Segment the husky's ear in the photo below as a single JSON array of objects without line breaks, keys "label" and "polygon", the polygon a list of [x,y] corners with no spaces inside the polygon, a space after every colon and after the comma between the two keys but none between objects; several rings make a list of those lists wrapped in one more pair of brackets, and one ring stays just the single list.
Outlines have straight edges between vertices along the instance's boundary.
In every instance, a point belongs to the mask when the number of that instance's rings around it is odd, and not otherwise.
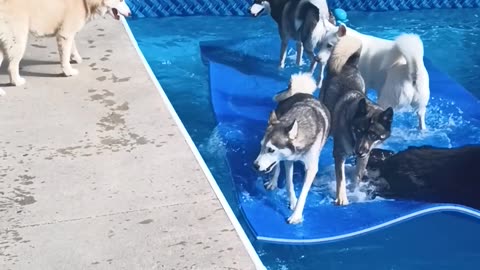
[{"label": "husky's ear", "polygon": [[346,26],[344,24],[340,24],[338,28],[337,35],[338,37],[342,37],[346,35],[346,30],[347,32]]},{"label": "husky's ear", "polygon": [[362,98],[358,103],[357,112],[355,113],[359,116],[363,116],[367,114],[367,105],[366,98]]},{"label": "husky's ear", "polygon": [[289,126],[287,128],[289,139],[292,140],[296,139],[298,132],[298,124],[296,120],[294,120],[294,122]]},{"label": "husky's ear", "polygon": [[270,125],[274,125],[279,123],[279,122],[276,115],[275,111],[272,111],[269,118],[268,124]]},{"label": "husky's ear", "polygon": [[393,120],[393,113],[394,113],[392,108],[390,107],[388,108],[380,114],[379,120],[385,127],[390,128]]}]

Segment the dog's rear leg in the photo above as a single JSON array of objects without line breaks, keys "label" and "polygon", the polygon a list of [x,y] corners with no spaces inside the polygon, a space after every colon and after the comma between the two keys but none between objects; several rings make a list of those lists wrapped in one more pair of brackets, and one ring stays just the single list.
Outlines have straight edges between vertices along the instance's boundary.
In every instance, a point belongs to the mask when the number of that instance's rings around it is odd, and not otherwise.
[{"label": "dog's rear leg", "polygon": [[267,190],[273,190],[277,188],[278,184],[278,179],[280,172],[281,167],[280,164],[277,164],[274,169],[274,173],[270,181],[266,182],[265,185],[264,185]]},{"label": "dog's rear leg", "polygon": [[296,63],[299,67],[300,66],[304,63],[302,63],[303,51],[303,46],[302,42],[298,41],[297,40],[296,47],[297,52],[296,55]]},{"label": "dog's rear leg", "polygon": [[288,193],[290,205],[289,206],[291,210],[294,210],[297,204],[297,199],[294,188],[293,181],[293,162],[291,161],[285,161],[284,163],[285,167],[286,181],[286,188]]},{"label": "dog's rear leg", "polygon": [[297,204],[293,213],[289,218],[288,221],[289,224],[296,224],[302,222],[303,216],[303,211],[306,201],[307,196],[315,177],[318,170],[318,160],[317,158],[316,162],[312,162],[309,164],[305,164],[306,168],[305,177],[305,181],[302,188]]},{"label": "dog's rear leg", "polygon": [[286,55],[287,47],[288,45],[288,41],[286,40],[282,40],[281,44],[280,55],[280,59],[279,68],[282,69],[285,67]]},{"label": "dog's rear leg", "polygon": [[[25,84],[26,80],[20,76],[19,71],[20,66],[20,62],[24,55],[28,40],[28,25],[22,29],[17,29],[13,36],[12,36],[9,44],[4,44],[5,48],[5,54],[9,62],[8,69],[11,84],[18,86]],[[9,48],[5,47],[9,46]]]},{"label": "dog's rear leg", "polygon": [[426,129],[425,116],[426,112],[426,108],[424,106],[423,108],[419,108],[417,112],[418,121],[419,123],[419,127],[418,125],[419,130],[424,130]]},{"label": "dog's rear leg", "polygon": [[344,157],[340,155],[335,155],[334,160],[335,158],[335,162],[336,184],[336,197],[335,204],[338,205],[348,205],[348,199],[346,193],[346,187],[345,170],[344,165],[345,167],[345,157]]},{"label": "dog's rear leg", "polygon": [[72,53],[72,49],[74,40],[74,36],[70,36],[70,35],[67,36],[60,34],[58,35],[57,36],[57,41],[60,58],[62,70],[66,76],[73,76],[78,75],[79,71],[76,69],[72,68],[71,64],[70,63],[70,58]]},{"label": "dog's rear leg", "polygon": [[82,58],[78,51],[75,40],[73,40],[72,47],[71,60],[75,61],[78,64],[82,63]]}]

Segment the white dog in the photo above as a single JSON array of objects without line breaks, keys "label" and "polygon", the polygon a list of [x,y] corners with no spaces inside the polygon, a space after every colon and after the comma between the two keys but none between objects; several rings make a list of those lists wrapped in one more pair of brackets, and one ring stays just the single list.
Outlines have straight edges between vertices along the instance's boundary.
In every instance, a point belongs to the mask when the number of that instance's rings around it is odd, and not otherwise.
[{"label": "white dog", "polygon": [[418,35],[412,34],[402,34],[393,41],[362,34],[354,30],[343,25],[339,25],[334,31],[329,31],[324,43],[322,43],[318,56],[323,61],[329,58],[333,47],[335,46],[339,39],[346,35],[353,36],[362,41],[362,50],[359,62],[359,69],[364,80],[367,89],[373,89],[377,91],[378,95],[378,103],[381,107],[386,108],[391,107],[397,110],[410,107],[416,111],[418,118],[418,127],[421,131],[426,128],[425,119],[426,108],[430,97],[429,80],[429,76],[423,62],[424,51],[422,42]]},{"label": "white dog", "polygon": [[119,15],[130,16],[130,9],[123,0],[6,0],[0,0],[0,66],[4,55],[9,63],[8,70],[11,84],[16,85],[21,85],[25,83],[25,79],[20,76],[19,71],[19,64],[24,54],[27,45],[29,32],[36,36],[56,36],[58,46],[62,69],[66,76],[78,75],[78,70],[72,68],[70,62],[71,58],[80,64],[82,59],[76,47],[74,39],[77,32],[81,30],[85,23],[96,15],[102,16],[108,12],[116,19],[120,19]]}]

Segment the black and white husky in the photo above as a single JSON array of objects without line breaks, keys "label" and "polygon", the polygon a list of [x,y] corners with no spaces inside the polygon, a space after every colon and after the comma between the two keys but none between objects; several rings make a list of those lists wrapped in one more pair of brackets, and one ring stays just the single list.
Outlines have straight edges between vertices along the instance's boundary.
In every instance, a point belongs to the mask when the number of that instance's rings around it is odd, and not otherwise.
[{"label": "black and white husky", "polygon": [[[332,21],[326,0],[255,0],[253,4],[250,8],[250,13],[256,17],[264,13],[269,13],[277,24],[281,41],[279,68],[284,68],[285,64],[287,46],[289,40],[295,40],[297,52],[296,64],[301,65],[302,54],[304,49],[311,63],[310,73],[313,72],[319,59],[315,56],[314,51],[322,40],[324,39],[328,30],[333,31],[336,29]],[[321,74],[323,70],[324,65],[322,65]]]},{"label": "black and white husky", "polygon": [[[309,190],[317,173],[320,154],[327,139],[330,129],[330,115],[328,109],[312,95],[316,88],[316,83],[309,73],[293,75],[288,89],[274,97],[279,102],[276,110],[271,113],[267,128],[261,143],[260,153],[254,162],[254,166],[257,171],[264,173],[274,172],[270,181],[265,184],[266,189],[276,189],[280,168],[280,162],[284,162],[286,173],[286,186],[290,202],[290,209],[295,211],[288,219],[288,223],[293,224],[302,222],[303,216],[303,211]],[[294,161],[302,161],[305,167],[305,180],[298,201],[293,186],[293,165]]]}]

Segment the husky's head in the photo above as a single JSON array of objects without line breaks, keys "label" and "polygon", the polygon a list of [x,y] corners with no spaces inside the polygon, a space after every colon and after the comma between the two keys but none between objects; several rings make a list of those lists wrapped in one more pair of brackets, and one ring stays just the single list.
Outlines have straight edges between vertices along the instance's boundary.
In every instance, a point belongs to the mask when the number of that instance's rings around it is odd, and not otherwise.
[{"label": "husky's head", "polygon": [[372,148],[386,140],[391,135],[391,126],[393,118],[393,109],[390,107],[385,110],[378,109],[368,104],[365,98],[363,98],[359,101],[357,111],[352,121],[351,130],[355,143],[354,148],[354,152],[357,157],[363,158],[369,155]]},{"label": "husky's head", "polygon": [[337,27],[329,23],[325,25],[327,26],[327,31],[325,35],[325,36],[320,44],[317,56],[319,59],[321,63],[326,63],[329,59],[336,44],[339,42],[340,38],[344,37],[346,34],[347,29],[345,25],[341,24]]},{"label": "husky's head", "polygon": [[254,168],[258,171],[264,173],[270,173],[280,160],[286,160],[295,153],[295,141],[297,137],[298,129],[298,124],[296,120],[291,123],[287,123],[278,120],[275,112],[273,111],[270,116],[266,132],[261,142],[261,149],[259,154],[254,163]]},{"label": "husky's head", "polygon": [[257,17],[263,14],[264,13],[269,14],[271,10],[271,8],[269,0],[254,0],[254,2],[252,6],[251,6],[249,10],[252,16]]},{"label": "husky's head", "polygon": [[132,14],[128,6],[125,2],[125,0],[101,0],[101,4],[99,5],[98,12],[101,16],[106,15],[104,14],[109,13],[114,19],[119,20],[121,16],[128,17]]}]

